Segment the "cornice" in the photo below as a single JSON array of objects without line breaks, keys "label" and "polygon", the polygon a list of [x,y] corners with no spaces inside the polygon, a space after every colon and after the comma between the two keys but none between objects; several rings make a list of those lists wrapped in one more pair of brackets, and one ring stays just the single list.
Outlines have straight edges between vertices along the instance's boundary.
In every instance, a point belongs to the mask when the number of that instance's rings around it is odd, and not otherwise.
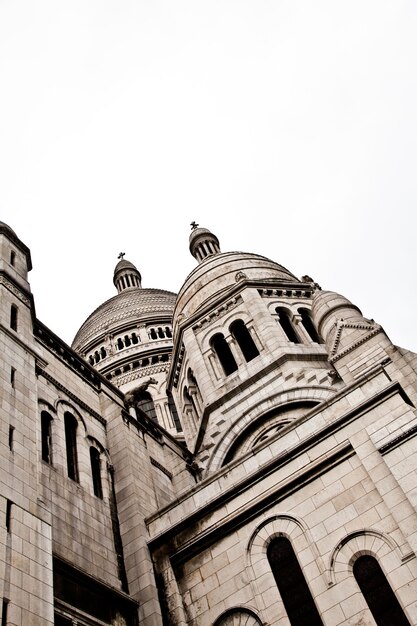
[{"label": "cornice", "polygon": [[33,299],[31,293],[25,290],[12,279],[9,275],[4,272],[0,272],[0,285],[2,285],[6,288],[27,307],[31,306]]},{"label": "cornice", "polygon": [[[365,343],[374,336],[382,332],[382,327],[378,324],[370,324],[366,322],[343,322],[341,321],[337,323],[337,331],[330,354],[329,361],[332,364],[361,345]],[[337,349],[340,343],[342,333],[344,328],[359,330],[363,330],[367,331],[365,335],[363,335],[350,345],[337,354]]]},{"label": "cornice", "polygon": [[0,330],[10,338],[14,342],[22,348],[35,359],[36,364],[42,367],[46,367],[48,363],[35,349],[22,339],[18,333],[5,326],[0,322]]},{"label": "cornice", "polygon": [[417,434],[417,424],[406,431],[402,432],[393,439],[382,446],[378,450],[381,455],[385,455],[393,450],[403,443],[416,436]]},{"label": "cornice", "polygon": [[[281,467],[299,457],[349,424],[398,393],[408,405],[414,406],[398,382],[393,382],[359,405],[351,409],[307,438],[268,461],[251,474],[228,489],[222,490],[219,495],[151,539],[148,543],[151,550],[157,549],[160,545],[169,543],[183,531],[198,523],[201,519],[208,518],[212,513],[275,472]],[[250,519],[258,515],[273,504],[280,501],[338,463],[353,455],[355,451],[349,441],[345,440],[330,452],[324,454],[314,463],[310,463],[303,469],[290,477],[284,485],[278,486],[259,497],[258,501],[250,501],[245,508],[240,508],[221,522],[221,529],[214,526],[186,543],[170,556],[174,564],[180,564],[217,540],[220,532],[222,536],[243,525]],[[219,472],[205,479],[195,487],[173,502],[146,519],[145,523],[149,526],[154,520],[191,497],[194,493],[215,482],[225,473],[230,474],[237,465],[245,461],[239,459],[225,467]]]},{"label": "cornice", "polygon": [[67,395],[69,398],[93,417],[99,421],[102,425],[106,426],[107,422],[100,414],[95,411],[90,407],[82,400],[61,383],[44,370],[42,367],[38,366],[36,369],[36,375],[44,378],[58,389]]},{"label": "cornice", "polygon": [[[170,559],[174,567],[179,566],[217,541],[219,536],[223,537],[240,528],[269,508],[319,477],[333,467],[353,456],[354,451],[350,443],[345,441],[329,453],[326,453],[293,474],[285,481],[279,485],[274,486],[254,499],[249,499],[246,505],[239,507],[235,512],[226,515],[217,523],[185,542],[170,554]],[[184,530],[189,530],[203,518],[209,519],[212,513],[250,487],[241,483],[231,490],[221,494],[215,501],[209,502],[149,541],[148,545],[151,551],[155,551],[161,544],[169,544]],[[262,480],[300,454],[288,459],[288,454],[284,454],[274,459],[274,467],[270,466],[262,473],[258,473],[256,481],[250,481],[252,486]],[[146,518],[145,522],[148,526],[153,518]]]},{"label": "cornice", "polygon": [[18,237],[14,231],[6,224],[0,223],[0,234],[4,234],[12,243],[24,253],[26,257],[27,268],[29,272],[32,268],[31,255],[30,250]]},{"label": "cornice", "polygon": [[310,296],[303,296],[310,299],[313,292],[318,288],[315,283],[304,283],[293,281],[282,281],[275,279],[247,279],[243,272],[237,272],[235,279],[237,283],[222,291],[216,298],[200,308],[198,311],[186,318],[177,319],[176,328],[174,331],[174,341],[172,357],[172,365],[168,375],[167,384],[168,388],[175,386],[178,379],[177,374],[177,360],[179,357],[179,351],[183,346],[183,334],[187,328],[199,329],[200,325],[203,325],[211,320],[216,311],[222,312],[229,302],[233,303],[240,295],[243,290],[247,288],[255,288],[262,297],[275,289],[283,292],[292,292],[299,291],[304,293],[308,292]]},{"label": "cornice", "polygon": [[239,382],[234,388],[224,393],[213,402],[205,406],[201,418],[199,429],[195,443],[194,454],[198,453],[206,431],[206,425],[212,412],[221,407],[235,396],[240,395],[253,384],[279,368],[286,362],[299,362],[313,359],[320,362],[328,362],[327,353],[322,354],[315,352],[313,353],[301,352],[295,353],[286,353],[281,355],[278,359],[274,360],[263,368],[244,380]]},{"label": "cornice", "polygon": [[68,366],[88,384],[97,391],[101,391],[105,386],[112,393],[124,401],[124,393],[93,368],[90,364],[81,357],[62,340],[43,324],[39,320],[35,320],[34,333],[37,339],[52,353],[63,362],[65,366]]}]

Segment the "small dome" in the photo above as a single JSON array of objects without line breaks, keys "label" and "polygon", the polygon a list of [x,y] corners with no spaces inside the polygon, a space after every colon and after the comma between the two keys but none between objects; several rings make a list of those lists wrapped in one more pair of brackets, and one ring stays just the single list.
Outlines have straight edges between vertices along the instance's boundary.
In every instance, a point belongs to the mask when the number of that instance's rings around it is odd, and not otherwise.
[{"label": "small dome", "polygon": [[126,269],[133,269],[134,271],[138,271],[135,265],[129,261],[124,259],[123,259],[119,261],[115,267],[114,273],[115,275],[120,271]]},{"label": "small dome", "polygon": [[189,246],[191,254],[201,263],[207,257],[220,253],[219,240],[211,231],[205,228],[198,227],[193,221],[192,226],[192,230],[189,239]]},{"label": "small dome", "polygon": [[[117,264],[114,271],[113,282],[119,293],[120,293],[126,289],[133,289],[141,288],[141,275],[134,264],[126,259],[122,258]],[[125,253],[121,253],[122,256]]]},{"label": "small dome", "polygon": [[127,289],[101,304],[86,320],[79,329],[73,341],[72,348],[78,352],[83,353],[87,345],[92,341],[96,341],[125,327],[157,318],[167,318],[171,319],[176,297],[174,293],[159,289],[141,288],[139,289]]}]

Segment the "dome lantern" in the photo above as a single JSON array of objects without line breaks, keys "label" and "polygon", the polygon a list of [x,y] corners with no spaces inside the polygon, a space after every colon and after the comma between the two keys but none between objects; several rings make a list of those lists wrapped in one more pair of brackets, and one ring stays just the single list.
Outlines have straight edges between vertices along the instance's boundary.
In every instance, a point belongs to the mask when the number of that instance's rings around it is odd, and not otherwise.
[{"label": "dome lantern", "polygon": [[191,254],[200,263],[210,256],[221,253],[218,238],[209,230],[205,228],[201,228],[196,222],[191,222],[192,231],[189,240],[189,246]]},{"label": "dome lantern", "polygon": [[116,266],[114,271],[113,282],[119,293],[127,289],[136,289],[141,288],[141,275],[134,264],[123,258],[126,253],[120,253],[118,258],[120,259]]}]

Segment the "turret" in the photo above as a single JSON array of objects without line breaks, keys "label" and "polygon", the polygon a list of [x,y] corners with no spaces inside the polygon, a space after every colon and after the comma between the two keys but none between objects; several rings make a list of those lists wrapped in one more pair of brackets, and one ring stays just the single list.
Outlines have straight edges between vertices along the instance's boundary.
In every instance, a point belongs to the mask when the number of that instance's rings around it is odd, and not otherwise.
[{"label": "turret", "polygon": [[356,379],[372,366],[387,359],[388,354],[393,347],[391,342],[383,331],[382,327],[373,320],[366,319],[362,314],[359,308],[342,295],[328,291],[320,291],[315,293],[313,297],[312,312],[313,320],[325,342],[330,362],[345,382],[349,383]]},{"label": "turret", "polygon": [[119,258],[121,259],[116,266],[114,272],[113,282],[120,294],[124,289],[141,288],[141,275],[134,264],[129,261],[124,259],[124,253],[120,253]]},{"label": "turret", "polygon": [[32,268],[30,252],[26,245],[21,241],[13,230],[5,222],[0,222],[0,286],[2,291],[0,300],[1,312],[1,322],[7,327],[27,339],[32,336],[32,323],[33,301],[28,280],[28,273]]},{"label": "turret", "polygon": [[[179,292],[174,309],[174,350],[168,385],[182,414],[186,441],[204,472],[231,459],[242,451],[261,432],[252,426],[256,420],[274,420],[276,416],[268,413],[274,407],[276,394],[297,386],[315,385],[315,390],[299,393],[297,409],[302,412],[328,391],[318,390],[322,381],[328,386],[334,386],[328,375],[327,355],[310,317],[311,297],[316,286],[309,278],[299,279],[281,265],[261,255],[245,252],[221,252],[217,237],[209,230],[193,223],[190,238],[190,250],[199,265],[189,274]],[[307,381],[304,374],[307,366],[310,372]]]},{"label": "turret", "polygon": [[218,238],[208,229],[199,227],[199,225],[192,221],[192,231],[189,240],[189,246],[191,254],[200,263],[210,256],[217,254],[221,252]]}]

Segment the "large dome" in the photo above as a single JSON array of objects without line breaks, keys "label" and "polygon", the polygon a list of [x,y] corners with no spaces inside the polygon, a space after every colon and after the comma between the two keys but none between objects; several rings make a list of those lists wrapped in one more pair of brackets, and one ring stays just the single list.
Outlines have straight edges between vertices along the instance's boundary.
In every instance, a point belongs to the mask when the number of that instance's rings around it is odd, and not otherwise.
[{"label": "large dome", "polygon": [[266,257],[252,253],[240,252],[228,252],[209,255],[189,274],[179,292],[175,309],[174,319],[178,320],[179,316],[187,318],[202,309],[221,293],[226,293],[233,290],[241,279],[268,281],[299,282],[297,278],[284,267]]},{"label": "large dome", "polygon": [[100,337],[117,332],[126,327],[150,320],[158,320],[158,318],[171,319],[173,312],[176,297],[175,293],[159,289],[143,288],[125,290],[101,304],[86,320],[79,329],[71,346],[78,352],[84,353],[85,349],[92,341],[96,342]]}]

